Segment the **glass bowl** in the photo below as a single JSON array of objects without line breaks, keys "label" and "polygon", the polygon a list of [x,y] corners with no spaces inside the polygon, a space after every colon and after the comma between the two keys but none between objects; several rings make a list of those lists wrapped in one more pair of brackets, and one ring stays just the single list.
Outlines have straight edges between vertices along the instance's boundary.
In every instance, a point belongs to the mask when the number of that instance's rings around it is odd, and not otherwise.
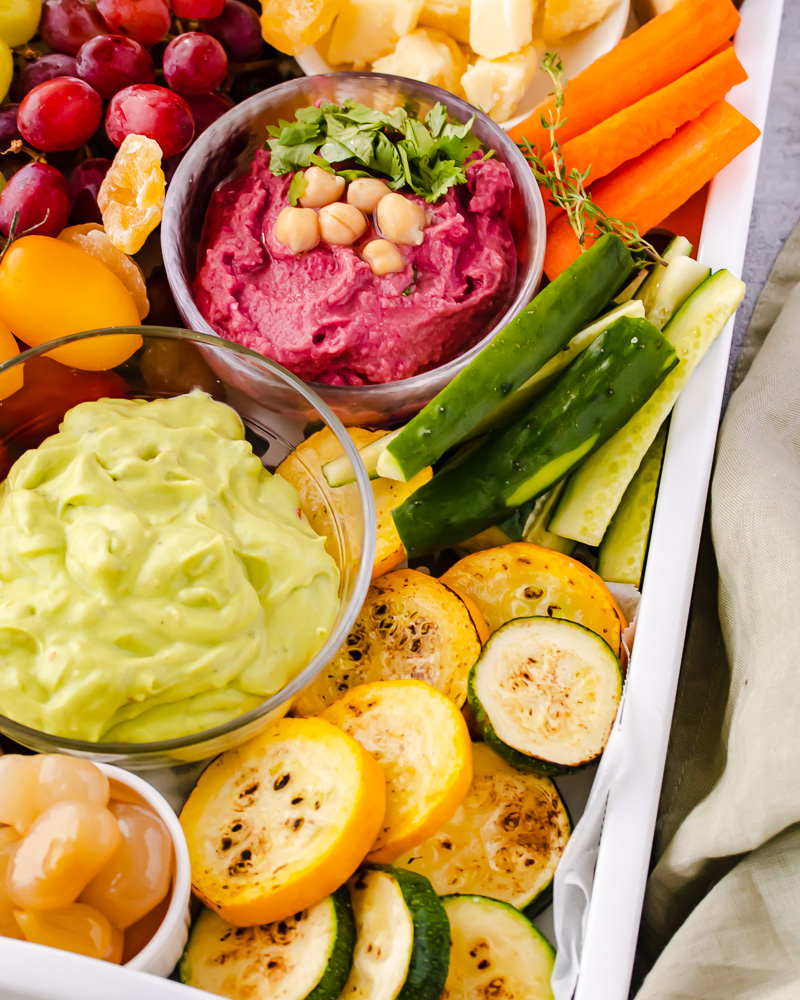
[{"label": "glass bowl", "polygon": [[[348,72],[294,79],[255,95],[229,111],[203,133],[184,156],[168,188],[161,229],[162,251],[169,283],[179,310],[188,327],[216,336],[195,303],[192,286],[203,224],[212,193],[220,184],[245,171],[267,137],[267,125],[276,125],[280,119],[293,119],[297,110],[322,98],[338,104],[349,98],[382,110],[402,105],[422,117],[436,102],[441,102],[455,121],[466,122],[475,114],[474,134],[508,167],[514,182],[510,221],[516,244],[519,267],[513,301],[475,345],[456,358],[429,371],[399,381],[378,385],[344,386],[310,383],[315,391],[345,423],[377,427],[407,419],[437,394],[532,299],[541,277],[545,242],[545,219],[541,195],[522,153],[497,124],[460,98],[436,87],[405,78],[367,72]],[[238,358],[227,358],[226,378],[235,378],[233,369],[241,368]]]},{"label": "glass bowl", "polygon": [[[354,467],[359,499],[355,520],[343,523],[330,503],[333,520],[328,546],[341,570],[339,610],[326,643],[288,685],[245,715],[193,735],[147,743],[97,743],[46,734],[0,714],[0,733],[37,752],[63,752],[136,770],[192,763],[206,759],[248,739],[271,721],[286,714],[296,696],[319,674],[341,645],[359,613],[370,582],[377,530],[371,486],[357,451],[341,422],[307,385],[275,363],[246,348],[205,334],[161,327],[135,327],[77,333],[27,351],[0,365],[0,377],[24,364],[24,387],[0,402],[0,437],[3,479],[13,461],[56,431],[66,411],[80,402],[109,397],[153,398],[178,396],[198,385],[239,413],[254,452],[270,470],[286,457],[309,431],[329,427]],[[132,357],[112,371],[78,371],[48,357],[55,348],[121,335],[140,334],[144,343]],[[233,361],[246,376],[236,385],[218,374]],[[326,481],[306,466],[323,495],[330,496]]]}]

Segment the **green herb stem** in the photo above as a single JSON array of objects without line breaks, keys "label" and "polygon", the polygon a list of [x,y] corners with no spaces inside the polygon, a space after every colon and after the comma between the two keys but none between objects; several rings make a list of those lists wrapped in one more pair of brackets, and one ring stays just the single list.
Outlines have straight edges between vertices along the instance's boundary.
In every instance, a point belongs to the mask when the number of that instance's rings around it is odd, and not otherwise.
[{"label": "green herb stem", "polygon": [[608,233],[613,233],[623,240],[641,264],[655,262],[661,265],[667,264],[653,246],[640,235],[636,226],[609,215],[593,201],[585,186],[590,174],[591,166],[584,173],[575,168],[567,171],[557,134],[566,121],[563,111],[565,95],[568,83],[564,78],[563,62],[557,53],[547,52],[540,67],[550,78],[553,88],[549,95],[554,97],[554,111],[541,115],[541,123],[549,137],[549,153],[552,159],[552,166],[545,163],[540,151],[533,148],[527,138],[519,145],[529,163],[539,186],[549,194],[551,203],[563,210],[578,240],[582,253],[586,248],[587,234],[599,236]]}]

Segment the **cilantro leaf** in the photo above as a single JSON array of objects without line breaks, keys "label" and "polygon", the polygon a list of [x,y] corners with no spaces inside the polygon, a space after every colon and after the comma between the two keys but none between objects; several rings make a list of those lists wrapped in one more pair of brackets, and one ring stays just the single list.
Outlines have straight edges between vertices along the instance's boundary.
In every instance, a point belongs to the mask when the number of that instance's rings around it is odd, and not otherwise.
[{"label": "cilantro leaf", "polygon": [[293,176],[287,193],[288,199],[292,206],[296,206],[299,200],[304,194],[308,184],[304,173],[298,171]]},{"label": "cilantro leaf", "polygon": [[[465,123],[449,122],[445,107],[438,103],[420,120],[402,106],[385,113],[347,99],[340,106],[324,101],[320,105],[299,109],[293,122],[280,121],[278,126],[269,126],[267,145],[271,151],[270,167],[275,176],[302,169],[312,164],[350,179],[359,176],[382,176],[394,191],[406,186],[432,203],[445,195],[448,188],[466,182],[466,164],[471,155],[482,148],[472,129],[474,117]],[[483,152],[484,159],[492,155],[492,150]]]}]

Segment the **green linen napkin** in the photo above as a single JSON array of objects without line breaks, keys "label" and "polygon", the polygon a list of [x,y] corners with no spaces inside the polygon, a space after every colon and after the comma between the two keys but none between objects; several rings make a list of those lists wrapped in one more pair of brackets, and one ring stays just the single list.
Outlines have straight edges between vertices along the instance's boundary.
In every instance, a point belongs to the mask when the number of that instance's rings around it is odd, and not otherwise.
[{"label": "green linen napkin", "polygon": [[705,531],[659,812],[654,857],[658,860],[648,883],[640,944],[640,967],[654,964],[637,995],[637,1000],[794,1000],[800,999],[800,224],[785,245],[755,309],[736,374],[734,392],[721,429],[711,492],[710,539]]}]

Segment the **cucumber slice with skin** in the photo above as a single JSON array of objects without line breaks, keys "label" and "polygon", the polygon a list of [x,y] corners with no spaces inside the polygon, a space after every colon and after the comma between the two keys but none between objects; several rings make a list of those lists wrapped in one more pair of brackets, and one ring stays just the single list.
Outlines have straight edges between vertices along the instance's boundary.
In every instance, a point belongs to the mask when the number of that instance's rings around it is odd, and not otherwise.
[{"label": "cucumber slice with skin", "polygon": [[381,476],[407,481],[424,468],[436,462],[452,447],[462,441],[489,415],[564,347],[611,300],[633,270],[633,258],[624,243],[615,235],[605,235],[550,284],[516,317],[418,414],[411,420],[378,459],[378,471]]},{"label": "cucumber slice with skin", "polygon": [[443,905],[428,880],[419,874],[389,867],[379,867],[361,869],[348,883],[357,929],[357,941],[350,975],[341,994],[341,1000],[438,1000],[446,980],[449,962],[449,925]]},{"label": "cucumber slice with skin", "polygon": [[660,429],[654,441],[624,494],[600,546],[598,555],[597,572],[606,581],[640,587],[651,526],[658,484],[666,442],[666,423]]},{"label": "cucumber slice with skin", "polygon": [[645,318],[645,311],[643,303],[635,298],[608,311],[573,337],[565,347],[548,361],[528,381],[469,434],[470,439],[488,430],[505,425],[519,415],[574,359],[577,355],[591,345],[615,320],[624,316],[635,318]]},{"label": "cucumber slice with skin", "polygon": [[569,479],[549,529],[557,534],[593,545],[599,545],[628,485],[693,371],[738,307],[745,293],[745,284],[724,269],[707,278],[683,305],[664,328],[663,334],[678,352],[680,362],[631,420],[607,441]]},{"label": "cucumber slice with skin", "polygon": [[[654,263],[646,277],[633,296],[642,301],[647,312],[651,309],[654,303],[659,289],[663,281],[667,268],[659,263]],[[667,266],[679,257],[687,257],[691,254],[693,246],[685,237],[676,236],[667,246],[662,255],[662,259],[666,262]]]},{"label": "cucumber slice with skin", "polygon": [[498,755],[520,769],[548,775],[572,773],[592,763],[604,750],[613,725],[622,691],[622,674],[619,659],[603,638],[576,622],[544,617],[514,618],[491,635],[470,674],[468,701],[485,741]]},{"label": "cucumber slice with skin", "polygon": [[594,343],[581,354],[519,420],[505,428],[486,435],[466,457],[437,473],[393,512],[393,518],[408,557],[417,556],[458,544],[501,521],[513,510],[550,489],[625,424],[650,397],[679,359],[668,341],[645,320],[624,317],[615,321]]},{"label": "cucumber slice with skin", "polygon": [[693,292],[708,278],[711,272],[710,268],[689,257],[681,256],[673,260],[666,268],[657,292],[646,316],[658,329],[662,329],[668,321]]},{"label": "cucumber slice with skin", "polygon": [[355,922],[347,888],[340,888],[318,904],[287,920],[254,927],[236,928],[210,909],[203,909],[193,923],[189,939],[179,966],[180,981],[187,985],[236,1000],[337,1000],[350,972],[355,944]]},{"label": "cucumber slice with skin", "polygon": [[507,903],[481,896],[449,895],[442,900],[449,920],[451,942],[450,969],[441,1000],[477,1000],[481,998],[501,998],[505,1000],[552,1000],[553,994],[550,985],[555,956],[555,949],[524,915]]},{"label": "cucumber slice with skin", "polygon": [[[355,475],[350,459],[346,455],[342,455],[323,465],[321,470],[329,486],[334,488],[343,486],[355,481]],[[401,432],[402,428],[386,434],[358,451],[371,481],[380,478],[377,469],[378,458],[392,440]]]},{"label": "cucumber slice with skin", "polygon": [[429,839],[397,860],[395,866],[425,875],[440,895],[456,892],[490,896],[532,913],[549,903],[552,880],[571,832],[571,820],[565,804],[552,780],[540,775],[520,770],[501,758],[485,743],[473,743],[473,780],[469,792],[453,818]]}]

